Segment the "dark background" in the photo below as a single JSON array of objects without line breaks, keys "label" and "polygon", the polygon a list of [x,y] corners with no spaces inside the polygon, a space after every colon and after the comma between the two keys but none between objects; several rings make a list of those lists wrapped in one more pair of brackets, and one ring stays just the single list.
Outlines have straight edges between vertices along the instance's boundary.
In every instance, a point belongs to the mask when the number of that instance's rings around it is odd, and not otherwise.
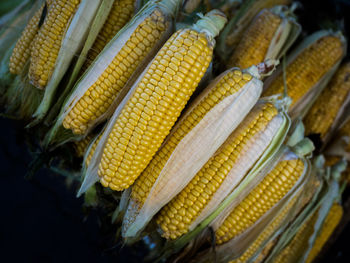
[{"label": "dark background", "polygon": [[[67,189],[65,182],[65,178],[43,168],[29,180],[24,178],[32,158],[28,151],[23,138],[24,131],[21,123],[8,119],[0,118],[1,135],[0,140],[0,199],[1,203],[0,228],[0,261],[5,262],[142,262],[141,253],[138,254],[119,244],[114,243],[114,233],[105,230],[99,216],[98,211],[90,211],[88,218],[86,211],[82,208],[83,200],[75,198],[76,184]],[[333,0],[321,1],[311,0],[303,1],[303,7],[297,11],[298,16],[304,30],[309,34],[328,23],[318,21],[343,21],[345,32],[349,36],[350,5],[349,1]],[[348,246],[350,231],[350,226],[347,226],[337,240],[330,248],[320,262],[350,262],[350,250]]]}]

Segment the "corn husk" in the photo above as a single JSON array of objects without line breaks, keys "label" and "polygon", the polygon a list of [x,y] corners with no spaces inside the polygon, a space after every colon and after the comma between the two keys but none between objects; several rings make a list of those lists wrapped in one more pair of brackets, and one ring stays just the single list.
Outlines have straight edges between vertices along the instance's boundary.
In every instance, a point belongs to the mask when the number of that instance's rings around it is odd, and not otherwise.
[{"label": "corn husk", "polygon": [[[130,90],[140,74],[163,44],[168,38],[172,32],[173,28],[173,20],[171,12],[162,5],[158,5],[159,1],[150,1],[134,16],[132,20],[117,33],[98,56],[75,85],[72,91],[64,103],[58,118],[55,124],[45,139],[44,146],[46,147],[50,144],[60,145],[68,141],[79,140],[90,132],[95,126],[104,121],[112,115],[125,96]],[[148,55],[142,62],[122,89],[112,104],[107,111],[93,122],[91,124],[84,135],[74,135],[70,130],[66,130],[61,124],[66,116],[97,78],[111,62],[114,57],[125,44],[139,24],[143,22],[145,18],[151,14],[157,8],[160,12],[164,13],[170,23],[167,29]],[[162,0],[167,2],[170,0]],[[169,3],[173,4],[172,0]]]}]

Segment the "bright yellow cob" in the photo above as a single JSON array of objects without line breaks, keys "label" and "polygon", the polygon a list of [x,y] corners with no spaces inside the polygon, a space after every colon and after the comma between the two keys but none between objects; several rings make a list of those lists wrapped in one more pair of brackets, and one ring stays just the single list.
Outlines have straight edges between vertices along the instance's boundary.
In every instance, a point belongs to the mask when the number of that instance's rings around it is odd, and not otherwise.
[{"label": "bright yellow cob", "polygon": [[49,8],[53,0],[47,0],[35,13],[28,23],[17,42],[12,52],[10,59],[9,69],[12,74],[20,74],[25,64],[30,56],[30,50],[31,44],[39,29],[39,23],[40,19],[43,14],[44,7]]},{"label": "bright yellow cob", "polygon": [[[164,45],[144,72],[141,79],[136,83],[133,91],[115,121],[112,129],[109,134],[104,147],[98,172],[102,185],[120,191],[129,187],[149,163],[173,125],[210,64],[214,45],[213,39],[223,25],[225,18],[218,11],[212,11],[196,23],[193,29],[182,29],[173,34],[171,38]],[[219,25],[214,24],[218,21]]]},{"label": "bright yellow cob", "polygon": [[[159,9],[156,8],[135,28],[123,47],[114,56],[112,61],[98,77],[73,107],[65,117],[62,124],[67,129],[71,129],[74,134],[84,134],[94,121],[106,113],[120,92],[137,68],[144,60],[149,53],[165,35],[171,23],[167,14]],[[89,78],[90,73],[93,77],[94,71],[88,72],[86,78]],[[123,34],[119,36],[124,37]]]},{"label": "bright yellow cob", "polygon": [[88,146],[93,138],[93,136],[92,135],[88,135],[83,139],[74,143],[75,150],[78,157],[83,157]]},{"label": "bright yellow cob", "polygon": [[277,256],[273,262],[276,263],[291,263],[298,262],[303,252],[304,252],[308,245],[308,240],[309,238],[312,234],[314,230],[313,227],[317,219],[317,215],[318,215],[317,211],[312,215],[311,215],[309,219],[306,220],[298,230],[297,232],[290,242]]},{"label": "bright yellow cob", "polygon": [[305,126],[305,135],[315,134],[319,134],[323,140],[332,126],[332,125],[341,107],[344,103],[349,93],[350,89],[350,62],[341,66],[336,73],[329,84],[322,92],[305,117],[303,122]]},{"label": "bright yellow cob", "polygon": [[[283,208],[279,213],[273,220],[263,231],[256,239],[240,257],[230,262],[231,263],[244,263],[248,261],[261,247],[262,244],[278,230],[281,225],[281,224],[289,213],[292,207],[293,207],[300,196],[299,194],[296,194]],[[261,254],[264,254],[262,250]]]},{"label": "bright yellow cob", "polygon": [[[325,35],[305,49],[287,66],[286,73],[287,92],[289,97],[292,98],[292,106],[297,102],[336,64],[343,55],[343,46],[341,38],[330,35]],[[268,96],[283,93],[284,85],[283,75],[281,72],[263,93],[263,96]]]},{"label": "bright yellow cob", "polygon": [[141,206],[145,201],[151,189],[167,161],[178,144],[200,121],[212,108],[225,98],[239,91],[252,77],[249,73],[243,73],[239,68],[228,72],[191,111],[185,118],[181,120],[181,124],[176,126],[162,147],[153,158],[150,163],[135,182],[132,189],[131,198]]},{"label": "bright yellow cob", "polygon": [[226,242],[238,235],[242,233],[251,226],[280,200],[290,191],[304,171],[304,163],[301,159],[297,158],[292,160],[285,159],[278,162],[271,172],[267,174],[260,184],[253,189],[248,195],[228,216],[216,231],[216,243],[221,244]]},{"label": "bright yellow cob", "polygon": [[343,215],[343,209],[341,205],[337,203],[334,203],[331,208],[323,224],[319,234],[316,239],[310,252],[306,260],[306,263],[311,263],[316,257],[322,249],[322,248],[327,241],[328,240],[339,223]]},{"label": "bright yellow cob", "polygon": [[228,63],[228,67],[232,67],[236,66],[244,69],[256,64],[263,62],[266,54],[268,51],[271,42],[282,20],[280,16],[267,9],[265,9],[254,19],[248,28],[237,46],[234,51]]},{"label": "bright yellow cob", "polygon": [[108,16],[96,39],[87,56],[87,59],[83,66],[83,72],[88,68],[92,61],[94,61],[97,56],[103,49],[107,44],[118,32],[131,18],[133,16],[135,8],[135,0],[115,0]]},{"label": "bright yellow cob", "polygon": [[50,6],[48,10],[47,15],[39,31],[32,44],[30,65],[29,70],[29,78],[32,84],[38,88],[43,89],[46,85],[54,69],[55,64],[61,45],[62,40],[73,16],[81,0],[55,0]]},{"label": "bright yellow cob", "polygon": [[[225,142],[209,160],[184,189],[161,210],[156,220],[162,232],[162,236],[168,239],[174,239],[186,233],[201,213],[207,209],[211,201],[216,199],[221,190],[230,187],[228,182],[223,183],[226,178],[233,167],[238,165],[243,155],[249,155],[251,160],[255,160],[259,156],[255,156],[246,149],[253,144],[257,143],[258,137],[263,131],[268,130],[268,126],[278,113],[276,107],[270,103],[260,104],[260,105],[254,109],[240,125],[228,138]],[[274,132],[269,131],[270,136]]]}]

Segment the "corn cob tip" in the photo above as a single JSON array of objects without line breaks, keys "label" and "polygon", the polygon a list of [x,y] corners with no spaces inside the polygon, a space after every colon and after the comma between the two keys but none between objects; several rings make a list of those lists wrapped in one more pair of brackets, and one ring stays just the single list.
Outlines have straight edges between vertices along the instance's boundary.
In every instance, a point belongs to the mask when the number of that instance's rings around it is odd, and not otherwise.
[{"label": "corn cob tip", "polygon": [[209,37],[215,38],[223,28],[227,21],[225,14],[220,11],[216,9],[214,9],[206,14],[204,16],[200,14],[201,19],[197,21],[197,22],[193,27],[200,32],[206,32]]}]

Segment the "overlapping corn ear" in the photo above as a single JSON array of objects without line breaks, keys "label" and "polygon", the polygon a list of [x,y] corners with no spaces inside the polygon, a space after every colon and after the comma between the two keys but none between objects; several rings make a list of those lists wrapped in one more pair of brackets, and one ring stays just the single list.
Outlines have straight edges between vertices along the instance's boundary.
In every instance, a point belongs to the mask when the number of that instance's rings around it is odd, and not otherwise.
[{"label": "overlapping corn ear", "polygon": [[[40,28],[31,45],[31,49],[29,70],[28,74],[30,83],[36,87],[43,90],[43,97],[40,104],[37,108],[33,115],[33,121],[29,126],[33,126],[42,121],[55,102],[57,98],[62,100],[61,96],[66,96],[65,92],[59,94],[57,90],[64,76],[66,77],[64,85],[67,85],[66,80],[72,75],[72,71],[67,71],[72,64],[73,60],[81,55],[83,58],[82,50],[86,49],[90,42],[89,39],[94,39],[98,33],[98,25],[103,23],[108,15],[105,8],[114,0],[100,0],[96,1],[80,0],[55,0],[45,12],[45,16],[41,24]],[[61,86],[60,92],[65,88]]]},{"label": "overlapping corn ear", "polygon": [[293,43],[295,41],[301,30],[300,26],[292,15],[291,10],[284,6],[278,6],[270,9],[265,9],[258,14],[253,20],[237,45],[227,63],[228,67],[236,66],[244,69],[268,59],[279,59],[288,49]]},{"label": "overlapping corn ear", "polygon": [[319,135],[321,140],[325,143],[331,136],[338,126],[344,111],[350,100],[350,63],[342,64],[329,83],[324,89],[306,115],[304,119],[305,127],[307,135]]},{"label": "overlapping corn ear", "polygon": [[[157,208],[153,209],[155,213],[184,187],[199,170],[228,136],[239,124],[254,105],[258,99],[261,93],[262,83],[259,79],[260,77],[259,70],[255,65],[253,67],[245,71],[235,68],[226,71],[216,78],[200,95],[187,110],[184,115],[173,129],[171,133],[163,144],[161,148],[153,158],[147,167],[136,181],[132,188],[127,215],[125,217],[123,225],[123,233],[127,230],[137,215],[140,218],[146,218],[142,213],[138,215],[141,209],[149,209],[145,203],[152,204],[151,200],[163,200],[157,203]],[[170,188],[165,188],[163,184],[167,182],[172,184]],[[260,70],[266,70],[266,65],[262,64]],[[178,181],[178,174],[183,175],[183,179]],[[208,143],[203,143],[204,139]]]},{"label": "overlapping corn ear", "polygon": [[267,258],[264,262],[305,262],[309,256],[325,221],[327,216],[332,208],[333,204],[339,200],[340,192],[339,182],[340,174],[346,167],[346,163],[342,162],[333,167],[322,172],[323,181],[322,188],[312,199],[308,205],[302,210],[289,226],[278,238],[277,242]]},{"label": "overlapping corn ear", "polygon": [[83,139],[79,141],[75,142],[74,141],[74,145],[77,157],[82,157],[84,156],[87,149],[89,145],[93,139],[93,135],[88,135]]},{"label": "overlapping corn ear", "polygon": [[306,263],[311,263],[316,257],[320,252],[327,241],[331,236],[334,231],[338,225],[339,224],[344,212],[342,207],[339,203],[335,202],[332,206],[326,217],[319,234],[317,237],[315,242],[307,258]]},{"label": "overlapping corn ear", "polygon": [[228,56],[241,40],[247,28],[251,22],[263,9],[270,8],[280,5],[288,5],[292,2],[289,0],[249,0],[244,2],[239,9],[225,27],[220,35],[217,48],[219,56],[225,61],[228,57]]},{"label": "overlapping corn ear", "polygon": [[197,225],[213,212],[216,208],[244,177],[249,170],[264,152],[283,123],[283,118],[279,115],[278,110],[273,104],[267,103],[259,103],[247,116],[237,129],[231,134],[223,144],[196,175],[176,197],[160,211],[159,215],[156,219],[163,237],[170,239],[175,239],[189,231],[194,229]]},{"label": "overlapping corn ear", "polygon": [[60,129],[63,134],[70,134],[69,138],[84,136],[99,123],[111,116],[118,105],[127,93],[138,75],[161,46],[168,38],[172,31],[174,15],[180,0],[164,0],[160,1],[152,1],[142,8],[138,14],[120,31],[116,35],[92,64],[75,86],[72,93],[63,105],[59,118],[47,139],[48,143],[54,140],[61,142],[67,140],[67,138],[60,139],[58,133],[56,139],[56,134]]},{"label": "overlapping corn ear", "polygon": [[269,96],[275,94],[282,94],[286,88],[287,95],[292,98],[292,103],[290,109],[290,115],[293,119],[297,117],[303,117],[330,79],[336,70],[341,60],[344,56],[346,51],[346,42],[341,33],[335,33],[328,31],[318,31],[308,37],[288,56],[286,70],[281,66],[270,78],[266,80],[264,88],[263,96]]},{"label": "overlapping corn ear", "polygon": [[314,147],[309,139],[304,139],[291,149],[284,145],[268,164],[266,169],[258,175],[248,188],[245,196],[234,202],[217,217],[212,224],[215,231],[217,248],[220,262],[224,262],[236,258],[237,262],[243,262],[256,255],[265,243],[286,225],[300,205],[301,196],[309,179],[311,166],[308,160],[304,155],[309,156]]},{"label": "overlapping corn ear", "polygon": [[101,182],[106,187],[120,191],[129,187],[136,179],[147,165],[162,143],[207,69],[212,58],[213,50],[215,42],[214,38],[226,22],[226,18],[219,11],[213,10],[199,20],[190,28],[182,29],[173,34],[138,78],[111,118],[96,148],[95,153],[87,169],[85,180],[80,192],[89,185],[88,180],[96,181],[97,171]]}]

